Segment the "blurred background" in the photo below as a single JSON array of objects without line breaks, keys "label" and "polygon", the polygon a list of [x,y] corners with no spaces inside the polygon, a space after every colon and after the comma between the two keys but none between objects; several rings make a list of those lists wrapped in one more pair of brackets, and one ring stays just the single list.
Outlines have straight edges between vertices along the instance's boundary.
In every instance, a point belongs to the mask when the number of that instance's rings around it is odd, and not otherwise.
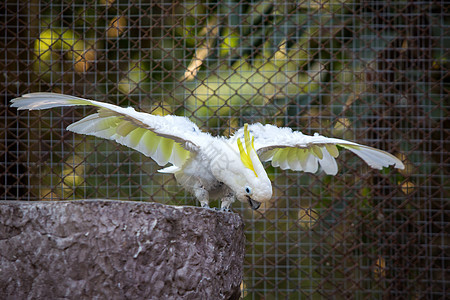
[{"label": "blurred background", "polygon": [[74,134],[63,129],[94,110],[88,108],[60,109],[38,112],[19,112],[9,107],[8,100],[26,93],[42,91],[64,93],[134,108],[159,115],[174,114],[188,117],[207,132],[228,136],[245,123],[261,122],[290,127],[308,134],[318,132],[326,136],[348,139],[385,150],[404,160],[405,170],[372,170],[358,159],[343,152],[339,158],[340,173],[334,177],[321,173],[307,174],[265,167],[275,186],[273,201],[254,213],[244,204],[234,203],[233,210],[244,218],[247,242],[242,292],[244,299],[444,299],[450,290],[450,196],[450,98],[450,1],[360,1],[352,0],[254,1],[121,1],[117,0],[23,1],[6,0],[0,3],[0,96],[1,122],[5,129],[0,132],[0,195],[2,200],[50,201],[100,198],[155,202],[178,205],[198,205],[193,197],[182,190],[171,175],[156,173],[159,167],[149,158],[116,143]]}]

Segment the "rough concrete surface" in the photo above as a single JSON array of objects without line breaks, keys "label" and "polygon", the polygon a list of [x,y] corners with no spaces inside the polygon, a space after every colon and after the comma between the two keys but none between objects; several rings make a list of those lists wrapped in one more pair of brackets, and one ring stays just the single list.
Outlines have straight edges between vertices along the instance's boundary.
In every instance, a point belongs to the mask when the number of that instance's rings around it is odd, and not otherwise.
[{"label": "rough concrete surface", "polygon": [[237,214],[220,212],[196,207],[180,207],[151,203],[98,200],[82,200],[84,201],[37,202],[0,201],[0,299],[7,299],[215,299],[239,299],[243,270],[244,244],[243,221]]}]

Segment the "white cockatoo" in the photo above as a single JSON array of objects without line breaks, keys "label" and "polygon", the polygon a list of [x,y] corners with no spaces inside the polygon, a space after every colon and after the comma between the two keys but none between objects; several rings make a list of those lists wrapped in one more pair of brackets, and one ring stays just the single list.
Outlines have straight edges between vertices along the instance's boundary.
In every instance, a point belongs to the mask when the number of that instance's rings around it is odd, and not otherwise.
[{"label": "white cockatoo", "polygon": [[125,108],[106,103],[55,93],[31,93],[12,100],[12,106],[22,110],[36,110],[67,106],[88,105],[97,107],[97,113],[92,114],[66,127],[73,132],[112,140],[136,150],[153,159],[159,166],[171,165],[158,171],[165,173],[174,173],[178,183],[195,196],[203,207],[209,207],[209,198],[221,199],[221,209],[227,211],[236,198],[242,202],[247,202],[254,211],[259,208],[260,204],[269,201],[272,197],[272,186],[262,162],[270,161],[274,167],[314,173],[321,167],[326,174],[337,175],[338,168],[335,158],[339,156],[338,146],[347,149],[360,157],[372,168],[379,169],[392,165],[396,168],[403,169],[404,165],[398,158],[384,151],[345,140],[325,137],[318,134],[310,136],[288,128],[280,128],[273,125],[263,125],[259,123],[247,125],[240,129],[230,138],[213,136],[201,130],[187,118],[173,115],[160,116],[139,112],[130,107]]}]

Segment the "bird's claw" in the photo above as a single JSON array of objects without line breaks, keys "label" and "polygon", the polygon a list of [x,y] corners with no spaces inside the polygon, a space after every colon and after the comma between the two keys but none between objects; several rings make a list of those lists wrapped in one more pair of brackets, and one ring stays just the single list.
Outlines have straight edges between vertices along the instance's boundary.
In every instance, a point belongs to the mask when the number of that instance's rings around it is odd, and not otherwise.
[{"label": "bird's claw", "polygon": [[231,209],[228,207],[220,207],[222,208],[214,207],[210,207],[209,204],[204,203],[200,205],[202,206],[200,207],[207,209],[213,210],[216,211],[227,212],[231,212]]}]

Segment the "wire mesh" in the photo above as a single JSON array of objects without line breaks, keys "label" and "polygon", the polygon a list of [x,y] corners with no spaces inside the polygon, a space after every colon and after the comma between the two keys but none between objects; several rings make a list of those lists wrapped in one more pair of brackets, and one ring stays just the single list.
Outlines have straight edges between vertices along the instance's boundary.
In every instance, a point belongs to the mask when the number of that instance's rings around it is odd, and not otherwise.
[{"label": "wire mesh", "polygon": [[406,170],[372,170],[350,155],[340,155],[338,175],[306,174],[266,166],[274,185],[274,199],[255,213],[237,202],[232,208],[245,218],[247,243],[242,294],[245,299],[311,298],[396,299],[444,299],[449,293],[449,191],[449,133],[450,1],[352,1],[348,0],[274,1],[121,1],[117,0],[81,1],[7,1],[0,2],[1,54],[0,90],[3,100],[0,109],[5,130],[1,131],[0,193],[3,200],[57,200],[91,198],[124,199],[196,206],[194,198],[179,187],[172,176],[156,173],[159,167],[150,159],[116,143],[70,133],[64,128],[89,113],[91,109],[55,109],[39,112],[19,112],[9,107],[8,100],[25,93],[41,91],[59,92],[112,103],[162,115],[174,114],[187,116],[204,130],[227,136],[245,123],[261,122],[290,127],[308,134],[319,132],[324,135],[352,140],[388,151],[402,159]]}]

